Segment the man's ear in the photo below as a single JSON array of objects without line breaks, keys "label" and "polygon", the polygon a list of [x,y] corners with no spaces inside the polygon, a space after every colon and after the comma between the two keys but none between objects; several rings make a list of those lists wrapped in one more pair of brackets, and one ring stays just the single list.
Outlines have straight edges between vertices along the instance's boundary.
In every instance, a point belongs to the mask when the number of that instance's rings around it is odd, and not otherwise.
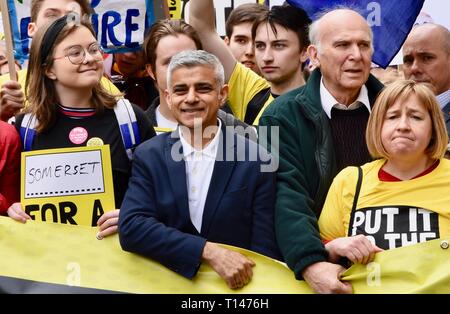
[{"label": "man's ear", "polygon": [[307,61],[309,57],[309,55],[307,49],[309,48],[305,48],[303,49],[302,50],[300,55],[300,59],[301,63],[303,63]]},{"label": "man's ear", "polygon": [[151,64],[147,64],[145,65],[146,71],[152,79],[156,82],[156,77],[152,68]]},{"label": "man's ear", "polygon": [[224,84],[220,90],[218,97],[220,107],[223,107],[227,99],[228,95],[229,88],[227,84]]},{"label": "man's ear", "polygon": [[172,105],[171,100],[170,93],[169,95],[169,91],[170,90],[166,89],[164,91],[164,96],[167,104],[170,110],[171,110]]},{"label": "man's ear", "polygon": [[230,44],[230,38],[227,36],[225,36],[224,41],[227,46],[231,45]]},{"label": "man's ear", "polygon": [[318,51],[317,46],[313,45],[310,45],[307,49],[307,55],[309,55],[309,57],[312,63],[315,67],[320,67],[320,61],[318,57]]},{"label": "man's ear", "polygon": [[32,38],[35,34],[36,33],[38,28],[37,27],[35,22],[30,22],[28,25],[27,30],[28,36]]}]

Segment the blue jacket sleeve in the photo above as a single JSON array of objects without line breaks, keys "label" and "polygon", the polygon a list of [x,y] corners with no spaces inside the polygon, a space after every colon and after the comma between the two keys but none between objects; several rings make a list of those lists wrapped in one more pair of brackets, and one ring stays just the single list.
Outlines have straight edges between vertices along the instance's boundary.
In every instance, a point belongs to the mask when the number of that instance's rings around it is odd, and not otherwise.
[{"label": "blue jacket sleeve", "polygon": [[[275,181],[276,175],[274,171],[269,171],[268,163],[259,163],[259,169],[255,169],[255,173],[259,173],[253,201],[253,213],[252,250],[276,259],[283,260],[276,241],[274,223],[274,213],[276,189]],[[259,154],[265,156],[264,161],[269,160],[269,155],[264,152]]]},{"label": "blue jacket sleeve", "polygon": [[193,278],[196,274],[201,262],[201,257],[206,239],[179,231],[175,228],[169,227],[163,224],[160,219],[161,215],[170,212],[163,208],[157,208],[156,198],[157,194],[155,187],[158,183],[152,168],[164,165],[153,165],[148,151],[142,150],[142,146],[137,149],[133,160],[132,175],[120,212],[119,221],[119,232],[120,244],[124,250],[142,255],[155,260],[172,270],[188,278]]}]

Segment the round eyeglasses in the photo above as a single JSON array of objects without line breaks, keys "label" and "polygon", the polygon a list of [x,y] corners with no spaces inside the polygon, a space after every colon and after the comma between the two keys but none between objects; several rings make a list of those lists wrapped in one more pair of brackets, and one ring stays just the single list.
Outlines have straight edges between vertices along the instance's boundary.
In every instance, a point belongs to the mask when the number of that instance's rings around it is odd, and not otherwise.
[{"label": "round eyeglasses", "polygon": [[54,57],[53,60],[61,59],[67,57],[72,64],[77,65],[81,65],[85,60],[86,56],[86,52],[90,54],[95,61],[100,61],[103,59],[102,50],[98,43],[93,43],[86,49],[80,45],[72,46],[66,50],[66,54],[60,57]]}]

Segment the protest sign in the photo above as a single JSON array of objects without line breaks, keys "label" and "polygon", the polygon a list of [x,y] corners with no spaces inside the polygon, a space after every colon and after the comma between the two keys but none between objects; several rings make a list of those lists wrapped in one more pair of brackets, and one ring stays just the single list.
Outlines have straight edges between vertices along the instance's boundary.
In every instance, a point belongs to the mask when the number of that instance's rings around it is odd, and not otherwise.
[{"label": "protest sign", "polygon": [[[161,5],[161,1],[143,0],[128,0],[125,6],[123,0],[91,0],[90,3],[95,12],[90,18],[99,42],[107,53],[133,51],[139,48],[143,41],[145,30],[158,18],[162,18],[165,14],[164,12],[165,6]],[[27,31],[28,25],[31,21],[30,14],[30,10],[31,0],[7,0],[8,4],[8,12],[11,19],[11,27],[14,39],[14,50],[15,58],[22,62],[28,58],[30,39]]]},{"label": "protest sign", "polygon": [[76,225],[96,226],[98,218],[105,212],[115,209],[111,164],[109,145],[104,146],[68,148],[60,149],[38,150],[22,153],[21,190],[21,202],[24,210],[34,220]]}]

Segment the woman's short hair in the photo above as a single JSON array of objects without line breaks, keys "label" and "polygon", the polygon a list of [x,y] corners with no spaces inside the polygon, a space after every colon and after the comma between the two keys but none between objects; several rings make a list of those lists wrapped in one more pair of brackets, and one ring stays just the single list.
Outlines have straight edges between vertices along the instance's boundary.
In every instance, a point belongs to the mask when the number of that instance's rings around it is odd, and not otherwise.
[{"label": "woman's short hair", "polygon": [[438,159],[443,157],[446,151],[448,143],[448,137],[442,112],[432,91],[426,84],[420,83],[410,80],[399,80],[386,87],[377,98],[368,122],[366,133],[366,140],[369,152],[373,158],[384,158],[389,159],[390,157],[382,143],[381,134],[382,129],[388,109],[398,100],[406,100],[410,95],[415,95],[430,115],[432,127],[432,133],[430,142],[426,150],[426,154],[433,159]]}]

